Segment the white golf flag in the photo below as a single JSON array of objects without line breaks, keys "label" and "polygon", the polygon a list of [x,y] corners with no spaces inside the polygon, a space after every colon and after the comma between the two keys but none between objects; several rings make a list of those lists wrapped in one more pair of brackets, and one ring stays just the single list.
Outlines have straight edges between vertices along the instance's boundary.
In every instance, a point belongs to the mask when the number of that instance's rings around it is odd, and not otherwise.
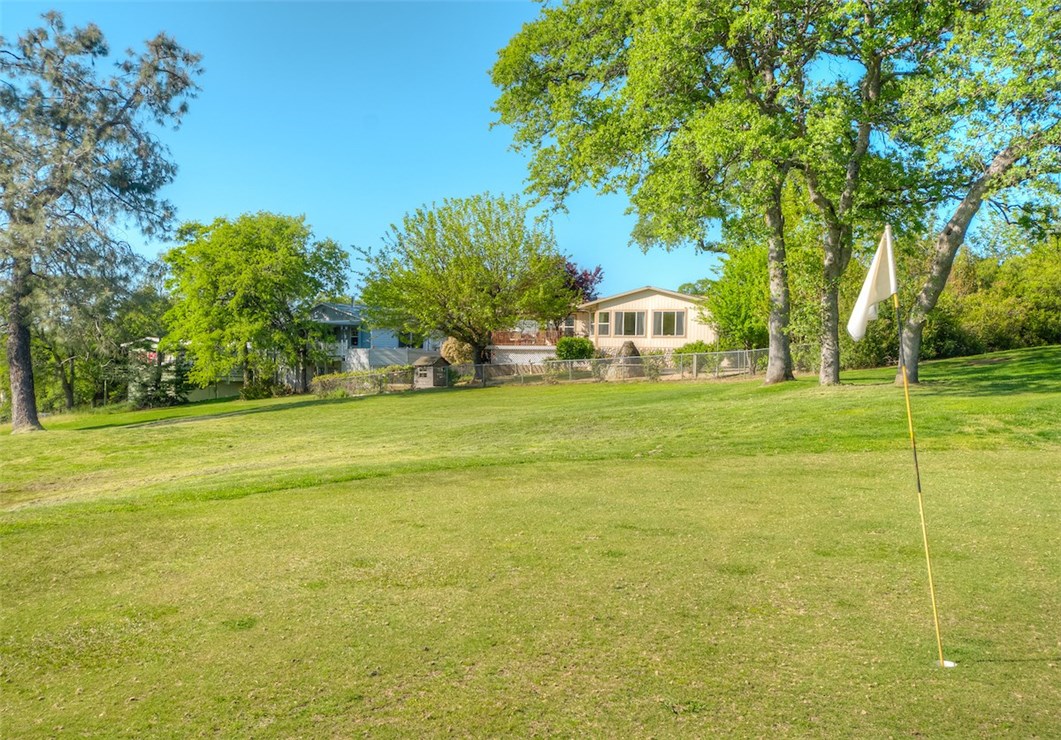
[{"label": "white golf flag", "polygon": [[897,281],[891,230],[890,225],[886,225],[885,231],[871,264],[866,278],[847,325],[848,332],[855,341],[861,340],[865,335],[868,322],[877,318],[877,304],[897,293]]}]

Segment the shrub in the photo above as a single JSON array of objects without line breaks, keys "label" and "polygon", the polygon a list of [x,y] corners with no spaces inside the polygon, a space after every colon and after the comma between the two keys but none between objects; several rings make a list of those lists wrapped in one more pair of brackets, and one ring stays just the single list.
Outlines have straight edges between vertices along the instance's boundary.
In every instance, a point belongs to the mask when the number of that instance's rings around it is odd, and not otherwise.
[{"label": "shrub", "polygon": [[240,398],[243,400],[255,400],[274,397],[279,394],[279,387],[270,379],[264,379],[244,384],[240,392]]},{"label": "shrub", "polygon": [[606,380],[611,363],[610,358],[604,357],[597,357],[591,361],[590,369],[595,382],[603,382]]},{"label": "shrub", "polygon": [[650,381],[655,382],[661,380],[662,370],[666,358],[661,354],[652,354],[642,356],[642,365],[645,377]]},{"label": "shrub", "polygon": [[592,341],[584,337],[563,337],[558,340],[556,347],[556,358],[562,360],[575,360],[590,359],[594,357],[595,349]]},{"label": "shrub", "polygon": [[446,368],[447,378],[447,385],[451,387],[475,378],[473,374],[463,373],[458,368],[450,367]]},{"label": "shrub", "polygon": [[391,385],[412,386],[412,367],[397,365],[377,370],[326,374],[315,376],[310,383],[310,391],[321,398],[332,398],[385,393]]},{"label": "shrub", "polygon": [[469,344],[453,337],[449,337],[443,343],[440,349],[440,355],[453,365],[471,364],[474,360],[474,348]]},{"label": "shrub", "polygon": [[681,346],[673,350],[673,354],[688,354],[711,353],[719,351],[717,344],[709,344],[700,339]]}]

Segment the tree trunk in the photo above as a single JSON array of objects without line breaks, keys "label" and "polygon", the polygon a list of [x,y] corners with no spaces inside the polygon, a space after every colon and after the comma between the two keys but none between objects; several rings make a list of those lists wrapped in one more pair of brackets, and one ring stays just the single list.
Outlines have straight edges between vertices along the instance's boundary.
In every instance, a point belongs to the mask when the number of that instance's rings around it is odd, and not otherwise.
[{"label": "tree trunk", "polygon": [[[907,382],[912,383],[918,383],[917,371],[924,323],[907,326],[901,334],[901,350],[903,363],[907,369]],[[897,370],[896,383],[902,385],[902,367]]]},{"label": "tree trunk", "polygon": [[486,386],[486,374],[485,365],[490,363],[491,356],[486,343],[472,342],[473,352],[473,357],[475,376],[477,380],[481,381],[482,385]]},{"label": "tree trunk", "polygon": [[[901,341],[908,383],[919,383],[919,360],[923,327],[929,313],[935,306],[948,280],[955,257],[991,183],[1012,168],[1023,154],[1019,147],[1011,146],[998,153],[989,166],[973,184],[937,238],[930,271],[903,326]],[[898,370],[896,382],[902,382],[902,371]]]},{"label": "tree trunk", "polygon": [[850,260],[851,252],[849,232],[839,225],[828,225],[824,235],[823,275],[824,279],[821,298],[820,362],[819,381],[820,385],[836,385],[840,383],[840,356],[839,335],[840,327],[839,304],[839,290],[840,280]]},{"label": "tree trunk", "polygon": [[770,307],[768,322],[769,341],[768,360],[765,382],[770,384],[794,379],[792,358],[789,343],[788,328],[790,313],[790,297],[785,259],[784,219],[781,207],[781,186],[777,185],[771,195],[771,201],[767,207],[766,218],[770,233],[768,244],[768,256]]},{"label": "tree trunk", "polygon": [[[75,396],[74,392],[75,376],[75,358],[72,356],[65,362],[59,362],[59,370],[60,378],[64,393],[65,410],[72,411],[75,406]],[[63,366],[69,362],[69,377]]]},{"label": "tree trunk", "polygon": [[12,397],[12,429],[13,433],[42,430],[37,411],[33,373],[29,324],[29,312],[26,303],[30,290],[31,266],[27,259],[17,257],[13,259],[8,312],[8,328],[7,349],[9,365],[9,374]]}]

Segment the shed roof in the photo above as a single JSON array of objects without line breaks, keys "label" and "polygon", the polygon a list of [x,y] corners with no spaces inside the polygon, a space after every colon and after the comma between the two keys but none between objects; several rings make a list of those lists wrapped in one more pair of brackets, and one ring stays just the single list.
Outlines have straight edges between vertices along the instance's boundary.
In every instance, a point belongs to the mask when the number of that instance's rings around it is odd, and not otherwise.
[{"label": "shed roof", "polygon": [[445,358],[441,357],[422,356],[413,362],[413,366],[430,366],[443,367],[451,365]]}]

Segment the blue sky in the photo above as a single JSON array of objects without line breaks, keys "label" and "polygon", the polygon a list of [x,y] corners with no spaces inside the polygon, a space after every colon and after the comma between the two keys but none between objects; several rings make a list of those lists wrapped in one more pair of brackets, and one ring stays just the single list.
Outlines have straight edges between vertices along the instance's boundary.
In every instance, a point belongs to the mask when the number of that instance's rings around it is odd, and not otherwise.
[{"label": "blue sky", "polygon": [[[305,215],[318,237],[330,237],[345,245],[377,246],[391,224],[419,205],[482,192],[514,194],[525,190],[526,158],[510,150],[511,130],[492,126],[497,91],[488,77],[497,52],[521,26],[536,17],[540,6],[528,0],[468,2],[38,2],[5,0],[0,5],[0,33],[9,38],[38,23],[41,12],[55,7],[73,26],[95,21],[102,29],[114,52],[137,46],[162,29],[203,58],[202,90],[180,130],[162,134],[180,170],[176,182],[165,190],[182,220],[204,221],[262,210]],[[603,294],[619,292],[648,284],[668,288],[709,275],[716,258],[689,250],[642,252],[628,245],[632,219],[625,214],[626,198],[583,192],[568,201],[569,212],[551,216],[559,247],[581,265],[604,267]],[[130,241],[149,257],[166,247],[129,235]]]}]

